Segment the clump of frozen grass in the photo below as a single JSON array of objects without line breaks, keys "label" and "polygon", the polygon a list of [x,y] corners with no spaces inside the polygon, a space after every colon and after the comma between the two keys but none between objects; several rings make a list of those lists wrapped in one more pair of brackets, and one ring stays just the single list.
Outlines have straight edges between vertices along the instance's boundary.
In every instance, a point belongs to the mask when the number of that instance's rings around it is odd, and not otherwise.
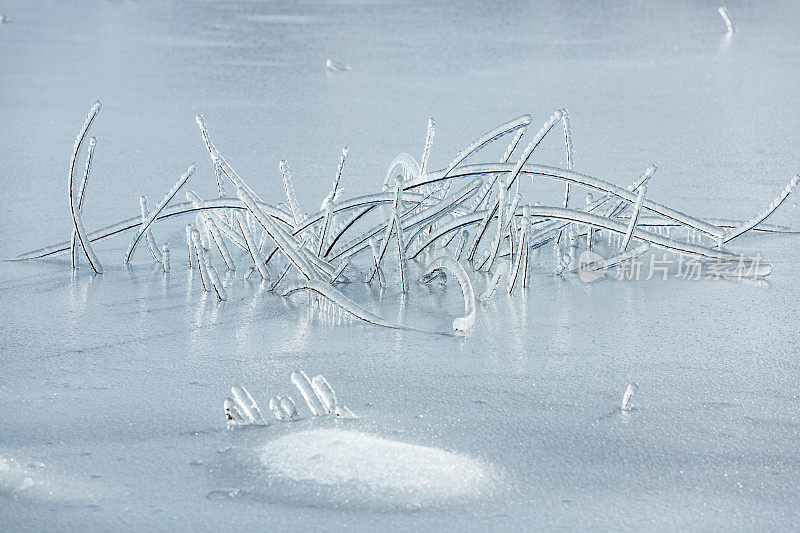
[{"label": "clump of frozen grass", "polygon": [[[338,418],[357,418],[346,406],[338,403],[335,392],[324,376],[318,375],[310,380],[303,370],[292,372],[290,379],[291,383],[297,388],[310,411],[313,417],[321,417],[331,414]],[[232,396],[224,400],[224,409],[226,421],[229,429],[239,426],[264,426],[269,424],[257,403],[245,387],[237,385],[231,388]],[[295,402],[290,396],[276,396],[271,397],[268,403],[269,409],[275,419],[279,421],[294,421],[300,418]]]},{"label": "clump of frozen grass", "polygon": [[[263,281],[271,277],[267,264],[274,259],[280,274],[270,282],[273,290],[285,279],[289,285],[283,296],[306,293],[314,308],[336,317],[349,317],[384,327],[412,329],[383,319],[337,290],[336,284],[350,281],[342,272],[361,257],[370,264],[367,282],[377,276],[381,287],[391,287],[391,272],[386,268],[385,255],[390,246],[397,249],[400,293],[409,291],[407,279],[423,266],[416,258],[426,250],[447,250],[423,270],[421,282],[445,278],[445,270],[456,277],[465,299],[465,315],[453,321],[455,331],[468,330],[476,320],[474,291],[463,263],[475,270],[495,272],[480,299],[488,299],[503,277],[507,277],[507,291],[528,286],[529,256],[546,243],[553,244],[556,275],[565,273],[583,245],[592,251],[604,241],[593,237],[604,232],[614,257],[596,263],[610,269],[648,251],[651,246],[677,253],[734,264],[740,257],[724,249],[724,244],[750,231],[784,232],[792,230],[764,224],[793,191],[800,180],[797,175],[766,209],[744,222],[710,222],[683,213],[645,197],[646,185],[657,167],[651,165],[636,182],[625,188],[574,170],[573,145],[569,113],[564,108],[553,113],[517,156],[517,149],[533,119],[527,114],[492,128],[460,151],[444,169],[431,171],[429,167],[436,123],[430,118],[419,164],[410,154],[400,154],[390,164],[380,192],[343,197],[340,182],[349,151],[343,148],[332,185],[315,214],[301,211],[287,163],[282,160],[279,166],[286,202],[272,205],[260,197],[224,158],[212,140],[202,114],[195,118],[211,160],[219,197],[204,199],[190,190],[185,203],[170,202],[197,168],[192,164],[151,212],[143,196],[137,216],[88,233],[82,223],[83,200],[95,147],[94,138],[90,139],[83,179],[76,191],[74,175],[77,157],[101,104],[96,102],[75,139],[69,173],[70,210],[73,220],[71,240],[19,255],[14,260],[36,259],[70,251],[76,267],[79,246],[95,272],[103,272],[91,243],[127,231],[137,232],[124,257],[127,265],[143,237],[153,260],[169,271],[169,245],[158,246],[152,234],[153,225],[168,218],[185,215],[195,216],[195,224],[186,226],[188,265],[199,270],[202,287],[224,301],[228,297],[214,263],[221,259],[227,271],[235,268],[230,244],[244,251],[254,263],[245,278],[257,270]],[[524,205],[523,177],[561,181],[565,188],[560,206]],[[529,163],[539,145],[560,121],[563,127],[566,169]],[[512,137],[499,162],[467,164],[483,148],[507,136]],[[570,190],[575,187],[588,188],[587,203],[579,208],[570,208]],[[223,183],[227,180],[236,188],[236,197],[228,197]],[[466,184],[450,193],[451,184],[467,179]],[[324,410],[345,413],[341,406],[331,404]],[[772,268],[764,268],[757,275],[767,275]],[[688,235],[688,239],[677,239],[672,235]],[[230,416],[238,415],[232,405]]]}]

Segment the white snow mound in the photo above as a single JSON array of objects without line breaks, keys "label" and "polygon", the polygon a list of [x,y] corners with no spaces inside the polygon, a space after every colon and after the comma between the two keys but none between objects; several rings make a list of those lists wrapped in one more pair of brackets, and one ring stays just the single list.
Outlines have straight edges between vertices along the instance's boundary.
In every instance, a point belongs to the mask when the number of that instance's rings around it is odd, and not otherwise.
[{"label": "white snow mound", "polygon": [[417,506],[438,505],[479,495],[489,482],[490,474],[484,465],[468,456],[431,447],[404,443],[374,436],[361,432],[336,429],[319,429],[293,433],[274,440],[259,450],[259,458],[271,478],[306,485],[315,492],[320,488],[339,502],[351,504]]}]

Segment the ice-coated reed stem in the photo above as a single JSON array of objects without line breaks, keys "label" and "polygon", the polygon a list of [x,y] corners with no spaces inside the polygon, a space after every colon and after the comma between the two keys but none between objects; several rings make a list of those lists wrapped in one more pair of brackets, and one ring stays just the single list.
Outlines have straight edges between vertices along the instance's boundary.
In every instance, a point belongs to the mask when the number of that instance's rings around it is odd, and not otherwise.
[{"label": "ice-coated reed stem", "polygon": [[254,263],[254,267],[256,268],[263,279],[267,279],[268,275],[266,264],[256,247],[252,235],[243,220],[241,213],[237,212],[233,214],[237,224],[244,237],[247,249]]},{"label": "ice-coated reed stem", "polygon": [[429,118],[427,128],[425,143],[420,162],[420,174],[423,175],[426,173],[435,131],[435,122],[434,118]]},{"label": "ice-coated reed stem", "polygon": [[195,260],[198,266],[204,291],[208,292],[212,290],[211,281],[206,268],[206,263],[204,255],[204,249],[201,242],[199,233],[196,229],[192,229],[191,238],[195,254]]},{"label": "ice-coated reed stem", "polygon": [[[78,240],[91,267],[95,273],[102,273],[103,269],[92,247],[84,226],[74,189],[74,173],[76,161],[81,146],[90,127],[101,107],[102,103],[98,100],[92,106],[75,140],[69,168],[68,179],[68,190],[70,209],[74,227]],[[74,258],[73,263],[73,268],[77,267],[76,258],[76,254],[73,254]]]},{"label": "ice-coated reed stem", "polygon": [[[97,140],[95,137],[90,137],[86,162],[82,180],[80,185],[77,202],[79,212],[82,211],[82,206],[85,194],[85,190],[88,182],[94,151]],[[77,250],[76,246],[77,242],[77,234],[73,226],[70,242],[70,249],[73,269],[77,267]]]},{"label": "ice-coated reed stem", "polygon": [[193,227],[191,224],[187,224],[185,228],[188,254],[188,264],[191,268],[193,265],[193,259],[192,261],[193,253],[193,246],[192,239]]},{"label": "ice-coated reed stem", "polygon": [[136,245],[144,234],[155,220],[160,212],[164,209],[169,201],[173,198],[188,179],[196,171],[196,164],[192,163],[165,195],[150,214],[145,222],[143,222],[137,234],[131,243],[125,257],[125,264],[129,262]]},{"label": "ice-coated reed stem", "polygon": [[285,160],[281,160],[279,166],[282,176],[285,193],[287,200],[289,206],[296,225],[298,225],[304,220],[304,216],[297,201],[296,197],[290,172],[289,171],[288,164]]},{"label": "ice-coated reed stem", "polygon": [[163,270],[165,273],[170,271],[170,248],[168,243],[164,243],[161,248],[161,263],[163,267]]},{"label": "ice-coated reed stem", "polygon": [[633,235],[644,200],[647,187],[646,185],[640,186],[638,194],[629,223],[628,228],[620,248],[620,252],[625,252],[627,249]]},{"label": "ice-coated reed stem", "polygon": [[[159,253],[158,252],[159,248],[155,240],[152,235],[152,232],[149,228],[145,233],[145,237],[148,248],[152,257],[157,263],[161,262]],[[142,223],[146,221],[148,217],[147,200],[146,196],[140,196],[140,207]]]},{"label": "ice-coated reed stem", "polygon": [[[567,109],[562,109],[562,120],[564,132],[567,168],[569,171],[573,170],[573,150],[572,135],[570,125],[569,113]],[[570,183],[566,181],[565,188],[563,206],[564,208],[568,208],[570,196]]]},{"label": "ice-coated reed stem", "polygon": [[469,234],[468,230],[465,229],[460,232],[459,240],[454,255],[454,259],[458,261],[461,257],[465,244],[468,240]]},{"label": "ice-coated reed stem", "polygon": [[482,301],[488,301],[489,299],[494,293],[502,277],[508,273],[508,268],[506,263],[501,263],[496,269],[494,274],[488,283],[483,294],[478,298]]},{"label": "ice-coated reed stem", "polygon": [[213,288],[217,295],[219,299],[223,301],[227,300],[227,295],[223,285],[215,268],[210,262],[208,258],[204,257],[206,268],[207,274]]},{"label": "ice-coated reed stem", "polygon": [[796,174],[782,192],[770,204],[767,208],[753,217],[734,228],[724,236],[723,243],[727,243],[765,221],[770,216],[780,207],[796,187],[800,179],[800,174]]},{"label": "ice-coated reed stem", "polygon": [[301,253],[290,241],[291,237],[286,234],[269,216],[265,214],[256,201],[246,190],[241,187],[237,189],[237,194],[247,207],[259,223],[270,236],[283,253],[297,268],[306,279],[310,279],[315,276],[314,270],[305,255]]}]

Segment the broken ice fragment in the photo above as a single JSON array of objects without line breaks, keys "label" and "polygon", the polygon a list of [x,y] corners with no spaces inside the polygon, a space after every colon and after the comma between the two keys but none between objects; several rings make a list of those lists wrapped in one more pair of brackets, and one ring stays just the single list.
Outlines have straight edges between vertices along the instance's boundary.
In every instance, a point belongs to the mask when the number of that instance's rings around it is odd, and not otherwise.
[{"label": "broken ice fragment", "polygon": [[631,409],[630,402],[632,398],[638,390],[638,385],[635,383],[631,383],[627,387],[622,399],[621,406],[622,411],[628,411]]},{"label": "broken ice fragment", "polygon": [[329,413],[333,413],[337,403],[336,395],[332,388],[327,381],[322,375],[316,375],[312,381],[312,387],[316,395],[322,403],[325,409]]}]

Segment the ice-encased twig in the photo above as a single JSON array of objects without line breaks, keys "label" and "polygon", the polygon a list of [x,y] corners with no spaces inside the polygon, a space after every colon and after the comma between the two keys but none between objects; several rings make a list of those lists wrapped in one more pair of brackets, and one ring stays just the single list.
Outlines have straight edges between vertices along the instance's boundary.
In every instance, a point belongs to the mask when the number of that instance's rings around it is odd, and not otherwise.
[{"label": "ice-encased twig", "polygon": [[727,243],[763,222],[777,210],[788,197],[796,187],[800,178],[800,174],[796,174],[789,183],[779,195],[767,208],[750,219],[733,229],[724,236],[723,243]]},{"label": "ice-encased twig", "polygon": [[230,389],[233,396],[243,413],[252,423],[266,426],[267,422],[256,402],[244,386],[236,385]]},{"label": "ice-encased twig", "polygon": [[[152,257],[157,263],[161,262],[158,252],[159,247],[152,235],[152,232],[149,228],[145,233],[145,237],[148,248]],[[143,224],[147,219],[148,215],[147,202],[146,196],[140,196],[140,207],[142,222]]]},{"label": "ice-encased twig", "polygon": [[624,252],[626,251],[634,232],[644,200],[647,188],[646,185],[642,185],[639,189],[637,199],[634,205],[633,212],[630,218],[627,230],[620,247],[620,252]]},{"label": "ice-encased twig", "polygon": [[429,118],[427,128],[425,143],[422,155],[420,161],[420,174],[424,174],[426,173],[435,131],[435,118]]},{"label": "ice-encased twig", "polygon": [[[567,164],[567,170],[573,170],[573,150],[572,135],[570,126],[569,113],[567,109],[562,109],[562,120],[564,132]],[[565,208],[569,208],[570,190],[570,184],[568,181],[565,185],[565,189],[563,207]]]},{"label": "ice-encased twig", "polygon": [[464,308],[465,316],[456,318],[453,322],[453,329],[457,331],[465,331],[473,326],[475,318],[475,297],[473,288],[470,280],[462,265],[448,255],[444,254],[433,260],[426,268],[419,281],[427,282],[434,278],[430,276],[437,270],[445,269],[451,272],[456,278],[460,286],[464,300]]},{"label": "ice-encased twig", "polygon": [[287,198],[287,202],[289,206],[296,225],[298,225],[304,220],[304,216],[297,201],[287,161],[281,159],[279,166],[282,176],[285,193]]},{"label": "ice-encased twig", "polygon": [[[380,286],[383,287],[384,285],[384,281],[382,271],[380,267],[378,258],[380,253],[378,245],[375,237],[370,237],[369,242],[370,248],[372,253],[373,265],[374,270],[377,274]],[[372,280],[368,279],[364,281],[368,283]]]},{"label": "ice-encased twig", "polygon": [[294,245],[289,242],[290,237],[285,234],[281,228],[277,226],[271,218],[263,212],[252,196],[240,186],[237,190],[237,195],[244,202],[248,209],[281,250],[282,253],[289,259],[306,279],[311,279],[314,275],[314,270],[305,255],[300,252]]},{"label": "ice-encased twig", "polygon": [[322,375],[317,375],[312,380],[312,387],[314,392],[327,413],[333,413],[338,403],[337,400],[336,395],[329,383]]},{"label": "ice-encased twig", "polygon": [[280,397],[280,406],[287,420],[293,420],[299,417],[296,406],[293,399],[290,396]]},{"label": "ice-encased twig", "polygon": [[193,254],[193,250],[192,235],[193,227],[190,223],[185,226],[186,235],[186,239],[188,254],[188,264],[191,268],[193,265],[193,259],[192,261]]},{"label": "ice-encased twig", "polygon": [[406,269],[405,246],[403,240],[403,229],[396,209],[393,214],[393,224],[396,230],[397,243],[398,249],[398,258],[401,281],[401,293],[405,294],[407,292]]},{"label": "ice-encased twig", "polygon": [[304,371],[293,371],[291,377],[291,381],[298,390],[308,406],[313,416],[321,416],[325,413],[325,409],[320,400],[315,393],[313,389],[312,383]]},{"label": "ice-encased twig", "polygon": [[201,275],[201,280],[204,291],[209,292],[212,290],[212,283],[207,271],[205,258],[204,255],[204,249],[200,240],[200,234],[194,227],[191,232],[191,238],[195,254],[195,262],[196,262]]},{"label": "ice-encased twig", "polygon": [[[79,213],[82,209],[82,206],[90,172],[94,151],[96,145],[97,139],[94,137],[90,138],[86,162],[83,177],[80,185],[77,202]],[[70,242],[70,249],[73,269],[77,266],[77,234],[73,226]]]},{"label": "ice-encased twig", "polygon": [[218,298],[223,301],[227,301],[227,294],[216,270],[214,266],[210,262],[206,256],[202,257],[205,261],[207,274],[213,288],[216,293]]},{"label": "ice-encased twig", "polygon": [[735,28],[732,22],[729,11],[726,6],[718,6],[717,10],[719,14],[722,18],[726,25],[727,31],[727,35],[731,35],[735,32]]},{"label": "ice-encased twig", "polygon": [[239,212],[235,212],[234,215],[236,221],[244,237],[247,249],[254,263],[254,266],[257,270],[263,279],[268,279],[268,273],[266,264],[261,254],[257,249],[251,234],[243,220]]},{"label": "ice-encased twig", "polygon": [[[216,219],[211,214],[201,211],[199,213],[202,223],[208,231],[209,235],[219,251],[228,270],[235,270],[235,264],[226,243],[221,234],[221,227],[216,223]],[[186,192],[186,198],[196,206],[202,204],[202,200],[197,194],[190,190]],[[226,222],[222,221],[224,226],[228,226]],[[237,234],[237,238],[241,239]]]},{"label": "ice-encased twig", "polygon": [[[103,269],[92,247],[84,226],[81,214],[74,191],[74,170],[76,161],[80,148],[91,125],[102,105],[98,99],[92,106],[75,140],[69,168],[68,179],[68,190],[70,209],[73,222],[74,230],[77,234],[78,240],[91,267],[95,273],[102,273]],[[73,268],[77,268],[76,254],[73,254]]]},{"label": "ice-encased twig", "polygon": [[166,194],[142,224],[137,234],[131,243],[125,257],[125,263],[128,263],[137,244],[142,236],[156,219],[159,213],[165,208],[167,204],[177,193],[181,187],[185,184],[188,179],[196,170],[196,164],[192,163],[178,180]]},{"label": "ice-encased twig", "polygon": [[164,243],[161,248],[161,262],[164,272],[170,272],[170,248],[168,243]]},{"label": "ice-encased twig", "polygon": [[334,287],[323,282],[317,279],[310,279],[300,284],[292,287],[283,293],[282,296],[288,296],[296,292],[305,290],[319,294],[346,312],[361,320],[380,326],[396,329],[411,329],[404,326],[392,323],[369,311],[343,294]]},{"label": "ice-encased twig", "polygon": [[459,152],[443,172],[444,177],[448,177],[455,168],[468,157],[477,152],[482,148],[491,142],[511,132],[527,126],[531,123],[532,119],[531,115],[526,114],[502,124],[482,135]]},{"label": "ice-encased twig", "polygon": [[526,205],[523,209],[523,216],[522,227],[519,233],[519,248],[513,270],[510,274],[507,288],[507,292],[512,293],[521,269],[524,269],[523,278],[527,270],[528,238],[528,233],[530,214],[530,210]]}]

